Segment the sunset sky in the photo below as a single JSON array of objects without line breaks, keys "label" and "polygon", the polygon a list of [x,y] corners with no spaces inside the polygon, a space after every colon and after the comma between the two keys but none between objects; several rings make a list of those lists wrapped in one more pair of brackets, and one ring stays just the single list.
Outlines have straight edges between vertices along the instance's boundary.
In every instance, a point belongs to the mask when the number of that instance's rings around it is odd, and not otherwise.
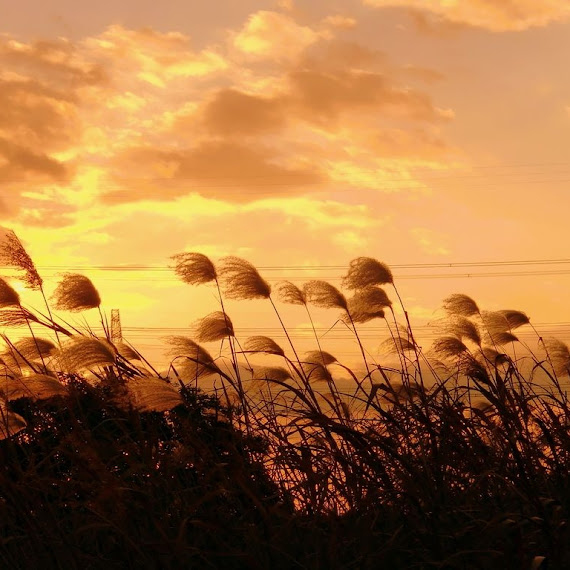
[{"label": "sunset sky", "polygon": [[[159,354],[160,336],[184,332],[191,322],[216,308],[212,289],[186,287],[167,269],[170,254],[195,250],[216,259],[233,254],[252,261],[269,281],[325,278],[337,285],[350,259],[370,255],[392,266],[413,323],[420,327],[434,318],[443,298],[456,291],[472,295],[483,309],[524,309],[539,329],[567,340],[570,336],[570,259],[568,234],[570,211],[570,6],[567,0],[323,0],[264,2],[257,0],[186,1],[108,0],[81,2],[66,0],[0,0],[0,224],[16,231],[52,288],[58,272],[73,270],[89,275],[100,290],[105,309],[120,308],[125,336],[144,351]],[[229,302],[227,308],[242,338],[278,327],[264,301]],[[330,334],[328,349],[347,358],[355,349],[341,329]],[[307,324],[304,312],[285,308],[286,322],[301,335]],[[473,262],[567,260],[563,263],[464,266]],[[372,352],[386,336],[381,323],[375,323],[366,342]],[[318,326],[327,329],[336,319],[334,312],[316,312]],[[145,271],[100,269],[117,265],[153,267]]]}]

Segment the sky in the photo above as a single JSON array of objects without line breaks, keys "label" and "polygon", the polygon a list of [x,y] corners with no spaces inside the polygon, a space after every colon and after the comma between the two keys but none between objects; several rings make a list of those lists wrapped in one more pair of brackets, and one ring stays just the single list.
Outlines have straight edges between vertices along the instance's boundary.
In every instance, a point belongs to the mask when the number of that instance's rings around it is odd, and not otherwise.
[{"label": "sky", "polygon": [[[437,318],[442,299],[455,291],[472,295],[483,309],[517,309],[526,311],[541,332],[570,338],[569,263],[543,263],[550,260],[569,260],[567,232],[570,207],[570,4],[565,0],[285,0],[137,1],[0,0],[0,225],[15,230],[51,287],[64,270],[86,273],[100,290],[105,310],[120,308],[124,336],[152,356],[161,354],[161,338],[169,333],[187,334],[192,321],[217,308],[212,288],[182,285],[168,268],[170,255],[185,251],[203,252],[215,262],[228,254],[249,259],[269,281],[327,279],[338,286],[350,259],[366,255],[390,264],[412,321],[428,343],[425,324]],[[266,301],[231,302],[226,307],[241,337],[263,333],[283,337]],[[324,347],[348,360],[357,349],[339,324],[323,338]],[[283,306],[284,318],[301,345],[309,324],[305,313]],[[366,327],[366,346],[373,354],[388,332],[380,321]],[[337,321],[335,312],[315,311],[316,325],[324,332]]]}]

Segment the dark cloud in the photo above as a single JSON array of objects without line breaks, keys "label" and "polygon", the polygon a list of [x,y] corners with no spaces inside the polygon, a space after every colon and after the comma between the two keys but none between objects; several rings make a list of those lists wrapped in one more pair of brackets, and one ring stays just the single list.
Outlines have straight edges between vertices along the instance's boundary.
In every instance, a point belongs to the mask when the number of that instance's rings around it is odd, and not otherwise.
[{"label": "dark cloud", "polygon": [[43,153],[38,153],[20,145],[15,144],[4,138],[0,137],[0,183],[5,182],[19,182],[24,176],[26,180],[31,176],[38,176],[44,179],[49,179],[55,181],[62,182],[66,180],[68,176],[68,171],[65,165]]},{"label": "dark cloud", "polygon": [[342,113],[363,109],[373,111],[376,119],[395,116],[420,121],[440,121],[440,115],[429,97],[424,92],[396,86],[384,74],[362,71],[338,71],[334,73],[327,73],[316,70],[293,71],[289,77],[292,86],[291,95],[293,103],[304,116],[309,119],[313,118],[323,120],[334,119]]},{"label": "dark cloud", "polygon": [[79,58],[76,45],[64,39],[57,40],[43,40],[25,44],[7,40],[0,41],[0,59],[4,66],[10,66],[22,73],[50,84],[75,88],[88,85],[94,85],[107,83],[108,77],[103,67],[97,63],[85,63]]},{"label": "dark cloud", "polygon": [[285,125],[285,117],[286,109],[283,101],[278,98],[272,98],[256,96],[244,93],[234,89],[224,89],[217,92],[211,101],[207,103],[203,111],[203,123],[209,132],[224,135],[260,134],[265,132],[278,130]]},{"label": "dark cloud", "polygon": [[[117,158],[113,179],[118,188],[105,194],[103,200],[109,202],[122,202],[148,199],[167,200],[192,193],[198,193],[203,196],[233,202],[246,202],[270,196],[300,194],[306,185],[313,185],[324,181],[324,176],[315,165],[307,160],[305,164],[298,166],[284,166],[276,162],[280,155],[271,149],[258,145],[254,148],[238,143],[226,141],[207,141],[193,148],[182,150],[166,150],[154,148],[134,149]],[[169,176],[159,174],[169,170]]]}]

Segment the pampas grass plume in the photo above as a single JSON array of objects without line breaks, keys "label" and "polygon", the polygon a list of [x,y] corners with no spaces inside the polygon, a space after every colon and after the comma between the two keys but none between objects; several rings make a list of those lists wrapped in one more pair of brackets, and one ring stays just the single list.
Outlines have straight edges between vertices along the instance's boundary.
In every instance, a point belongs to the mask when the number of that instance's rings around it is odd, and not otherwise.
[{"label": "pampas grass plume", "polygon": [[221,259],[220,278],[223,284],[224,293],[227,298],[241,300],[263,298],[269,298],[271,293],[271,287],[260,275],[255,267],[247,261],[237,257],[231,256]]},{"label": "pampas grass plume", "polygon": [[43,281],[38,272],[31,258],[14,232],[4,228],[0,228],[4,235],[0,237],[0,265],[7,266],[13,266],[23,272],[22,279],[27,287],[33,290],[40,290],[43,284]]},{"label": "pampas grass plume", "polygon": [[222,340],[228,337],[234,336],[234,332],[233,325],[229,317],[223,311],[215,311],[195,322],[193,326],[194,334],[195,338],[200,342],[212,342]]},{"label": "pampas grass plume", "polygon": [[304,295],[308,302],[320,308],[338,308],[347,311],[348,308],[347,301],[343,294],[335,287],[327,282],[319,280],[313,280],[306,283],[303,288]]},{"label": "pampas grass plume", "polygon": [[15,306],[20,306],[20,299],[18,294],[4,279],[0,278],[0,308],[4,307]]},{"label": "pampas grass plume", "polygon": [[244,349],[247,351],[271,354],[282,356],[284,356],[284,350],[272,339],[265,336],[253,336],[246,339],[244,343]]},{"label": "pampas grass plume", "polygon": [[173,268],[178,277],[184,282],[191,285],[204,284],[213,281],[217,279],[217,274],[215,266],[208,257],[200,253],[189,252],[185,252],[174,255],[170,258],[176,262]]},{"label": "pampas grass plume", "polygon": [[66,273],[56,288],[52,296],[55,309],[74,312],[78,312],[99,307],[101,303],[100,295],[90,279],[80,274]]},{"label": "pampas grass plume", "polygon": [[303,291],[298,287],[294,284],[288,281],[282,281],[277,284],[277,294],[280,301],[287,304],[302,305],[306,305],[307,300]]},{"label": "pampas grass plume", "polygon": [[478,307],[474,300],[465,294],[453,294],[443,300],[443,308],[449,313],[467,317],[472,316],[480,312]]},{"label": "pampas grass plume", "polygon": [[350,262],[348,272],[342,281],[343,287],[353,290],[362,289],[370,286],[388,284],[393,284],[393,276],[391,270],[387,265],[372,258],[366,257],[358,257]]}]

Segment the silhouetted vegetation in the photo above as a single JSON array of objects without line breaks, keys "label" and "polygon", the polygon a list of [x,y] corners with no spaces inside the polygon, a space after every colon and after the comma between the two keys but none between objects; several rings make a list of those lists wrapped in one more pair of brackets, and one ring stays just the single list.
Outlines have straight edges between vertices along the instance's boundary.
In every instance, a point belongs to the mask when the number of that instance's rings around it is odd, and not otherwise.
[{"label": "silhouetted vegetation", "polygon": [[[536,346],[527,346],[516,337],[519,327],[532,327],[526,314],[516,310],[485,312],[468,296],[456,294],[444,300],[445,317],[434,323],[441,334],[427,354],[419,346],[389,267],[369,257],[352,260],[340,290],[325,281],[309,281],[302,288],[286,281],[273,290],[250,263],[231,256],[216,264],[198,252],[175,255],[173,271],[187,284],[212,286],[219,297],[220,309],[196,322],[193,337],[170,337],[171,365],[161,374],[133,347],[114,337],[102,312],[98,291],[85,276],[65,274],[50,303],[43,294],[43,280],[17,237],[9,231],[0,251],[2,263],[19,269],[24,283],[44,296],[45,310],[27,308],[8,282],[0,279],[0,325],[28,330],[29,336],[4,337],[0,382],[0,561],[5,568],[354,568],[537,569],[570,567],[568,520],[570,509],[570,412],[565,383],[570,363],[570,352],[564,343],[536,335]],[[349,368],[323,349],[314,325],[315,349],[301,356],[281,317],[280,303],[302,306],[312,326],[312,306],[334,310],[355,339],[363,365]],[[223,299],[265,299],[272,307],[288,344],[285,348],[266,336],[237,339]],[[374,361],[360,341],[359,326],[374,319],[384,319],[390,338],[379,339],[386,363]],[[99,310],[104,337],[69,324],[52,311]],[[217,355],[198,343],[215,343]],[[396,305],[383,287],[395,292]]]}]

